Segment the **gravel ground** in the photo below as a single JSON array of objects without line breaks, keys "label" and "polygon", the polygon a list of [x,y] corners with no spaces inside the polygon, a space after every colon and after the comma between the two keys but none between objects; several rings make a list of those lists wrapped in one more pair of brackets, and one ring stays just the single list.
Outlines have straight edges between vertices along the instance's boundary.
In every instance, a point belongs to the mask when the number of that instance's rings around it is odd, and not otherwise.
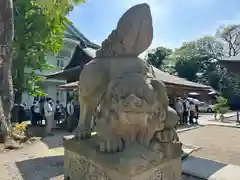
[{"label": "gravel ground", "polygon": [[213,160],[229,164],[233,164],[240,165],[240,150],[239,152],[240,146],[239,140],[240,134],[240,128],[225,127],[215,126],[204,126],[206,127],[202,127],[189,131],[183,132],[179,134],[180,139],[183,143],[184,144],[194,145],[198,146],[202,148],[192,153],[193,156],[201,157],[207,159]]},{"label": "gravel ground", "polygon": [[[62,135],[60,134],[55,135],[55,136],[44,139],[44,142],[40,141],[33,144],[28,145],[21,149],[7,152],[3,153],[0,153],[0,179],[3,180],[58,180],[63,179],[63,152],[57,153],[59,152],[50,150],[54,148],[60,148],[61,150],[62,144]],[[66,133],[62,134],[66,136]]]},{"label": "gravel ground", "polygon": [[[44,142],[40,141],[33,144],[28,145],[22,149],[3,153],[0,153],[0,180],[63,180],[63,155],[62,140],[62,136],[63,135],[59,134],[52,137],[45,139]],[[181,180],[203,180],[198,178],[187,175],[183,175]],[[59,148],[52,151],[48,149]]]}]

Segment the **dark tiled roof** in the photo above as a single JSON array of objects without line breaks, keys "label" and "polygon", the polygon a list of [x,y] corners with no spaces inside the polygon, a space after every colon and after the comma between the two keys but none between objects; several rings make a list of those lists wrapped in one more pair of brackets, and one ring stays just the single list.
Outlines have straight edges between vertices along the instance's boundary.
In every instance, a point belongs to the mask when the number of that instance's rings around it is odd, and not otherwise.
[{"label": "dark tiled roof", "polygon": [[210,89],[211,87],[201,84],[186,80],[186,79],[175,76],[162,71],[154,67],[153,67],[156,77],[156,79],[163,81],[164,83],[180,85],[191,87],[202,88]]},{"label": "dark tiled roof", "polygon": [[70,38],[76,40],[77,40],[84,43],[87,47],[90,47],[95,49],[99,49],[100,47],[100,46],[92,42],[87,38],[74,26],[72,22],[69,22],[65,21],[66,29],[67,27],[66,31],[69,33],[65,35],[67,36],[65,37]]},{"label": "dark tiled roof", "polygon": [[44,76],[48,79],[55,79],[68,80],[72,80],[73,78],[73,81],[77,81],[75,80],[78,79],[79,76],[82,68],[81,66],[77,66],[66,70],[62,70],[54,73],[48,74],[47,74]]},{"label": "dark tiled roof", "polygon": [[[157,69],[158,68],[153,67],[154,73],[155,71],[156,79],[157,79],[164,82],[164,83],[169,84],[181,86],[183,86],[195,88],[204,89],[208,90],[212,88],[211,87],[201,84],[189,81],[185,79],[177,77],[178,76],[171,75],[162,71]],[[63,85],[61,85],[61,88],[68,88],[77,87],[78,85],[78,81],[76,82],[70,83]],[[76,67],[74,70],[76,74],[77,70]]]},{"label": "dark tiled roof", "polygon": [[[76,27],[75,28],[71,22],[66,22],[67,31],[69,32],[68,34],[69,38],[72,34],[72,37],[79,41],[84,43],[86,46],[85,48],[78,46],[77,46],[74,54],[69,63],[64,69],[64,71],[57,72],[52,74],[46,75],[47,78],[57,78],[64,79],[64,77],[68,77],[72,76],[72,78],[74,79],[73,77],[76,76],[75,79],[78,79],[78,77],[81,71],[82,67],[80,67],[81,61],[85,61],[86,57],[89,62],[93,57],[94,59],[96,51],[101,47],[88,40]],[[205,85],[192,82],[185,79],[174,76],[159,70],[157,68],[153,67],[157,79],[169,84],[186,86],[191,87],[199,88],[210,89],[210,87]],[[83,54],[80,53],[83,52]]]},{"label": "dark tiled roof", "polygon": [[220,65],[221,65],[228,69],[228,71],[233,73],[240,74],[240,55],[236,55],[238,56],[234,56],[228,59],[220,60],[219,61]]}]

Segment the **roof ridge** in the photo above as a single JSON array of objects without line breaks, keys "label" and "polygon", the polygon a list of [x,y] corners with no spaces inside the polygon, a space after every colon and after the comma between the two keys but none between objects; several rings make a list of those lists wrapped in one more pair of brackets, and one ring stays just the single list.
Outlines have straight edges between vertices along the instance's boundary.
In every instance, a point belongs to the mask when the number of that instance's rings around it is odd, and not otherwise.
[{"label": "roof ridge", "polygon": [[82,33],[73,25],[73,22],[68,19],[64,21],[64,23],[67,29],[67,31],[77,38],[78,40],[83,42],[89,46],[95,47],[96,48],[100,48],[100,46],[92,42]]}]

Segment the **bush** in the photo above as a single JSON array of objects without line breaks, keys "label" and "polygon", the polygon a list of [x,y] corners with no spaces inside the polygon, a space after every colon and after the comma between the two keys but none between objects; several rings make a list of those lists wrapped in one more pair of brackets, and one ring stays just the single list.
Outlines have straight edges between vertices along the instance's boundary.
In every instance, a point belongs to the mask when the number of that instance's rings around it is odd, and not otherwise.
[{"label": "bush", "polygon": [[227,99],[224,98],[220,96],[220,97],[217,98],[217,103],[213,105],[213,109],[215,113],[215,121],[218,113],[219,115],[220,113],[220,119],[222,122],[224,118],[224,114],[228,112],[229,108]]},{"label": "bush", "polygon": [[227,99],[224,98],[220,96],[220,97],[217,98],[217,103],[213,105],[213,109],[216,113],[221,114],[226,114],[224,113],[228,112],[229,108]]},{"label": "bush", "polygon": [[219,112],[220,114],[224,114],[228,112],[229,110],[229,108],[227,107],[221,107],[220,109],[219,107]]},{"label": "bush", "polygon": [[18,123],[15,125],[16,126],[12,128],[15,129],[16,132],[19,132],[19,134],[25,134],[27,130],[27,124],[25,123]]},{"label": "bush", "polygon": [[20,123],[14,124],[16,125],[12,127],[11,135],[13,138],[13,139],[22,141],[26,141],[27,137],[27,123],[22,122],[24,123]]}]

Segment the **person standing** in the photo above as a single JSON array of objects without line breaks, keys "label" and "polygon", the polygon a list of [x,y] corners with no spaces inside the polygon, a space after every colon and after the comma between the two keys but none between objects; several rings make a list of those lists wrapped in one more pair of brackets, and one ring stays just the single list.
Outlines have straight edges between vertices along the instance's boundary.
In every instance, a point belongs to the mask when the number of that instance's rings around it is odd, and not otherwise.
[{"label": "person standing", "polygon": [[175,103],[175,109],[180,119],[180,124],[184,124],[183,119],[183,113],[184,109],[182,100],[180,100],[182,99],[178,97]]},{"label": "person standing", "polygon": [[20,124],[24,121],[26,121],[26,118],[25,120],[26,116],[24,108],[24,105],[22,104],[20,104],[18,112],[18,123]]},{"label": "person standing", "polygon": [[189,121],[190,113],[190,102],[186,97],[186,104],[187,114],[187,118],[186,123],[190,122]]},{"label": "person standing", "polygon": [[39,124],[42,125],[42,120],[46,120],[45,116],[44,113],[45,115],[44,106],[46,99],[45,97],[41,97],[39,101],[40,110],[40,114],[41,118]]},{"label": "person standing", "polygon": [[57,124],[60,124],[60,122],[62,111],[62,107],[58,99],[56,102],[56,106],[54,116],[54,118]]},{"label": "person standing", "polygon": [[73,100],[68,100],[67,107],[66,106],[67,112],[67,121],[68,131],[71,132],[72,130],[72,120],[74,117],[74,107]]},{"label": "person standing", "polygon": [[196,107],[194,103],[192,102],[190,102],[190,106],[189,110],[190,108],[189,119],[189,124],[193,124],[194,123],[193,120],[196,116]]},{"label": "person standing", "polygon": [[195,108],[196,112],[195,117],[195,124],[198,124],[199,110],[199,105],[197,104],[195,104]]},{"label": "person standing", "polygon": [[41,119],[40,105],[38,101],[37,100],[34,106],[35,122],[36,121],[35,123],[38,124],[40,123]]},{"label": "person standing", "polygon": [[188,123],[189,113],[189,103],[186,97],[184,98],[182,104],[183,102],[183,123],[186,124]]},{"label": "person standing", "polygon": [[45,103],[44,106],[44,112],[46,119],[46,131],[50,136],[53,135],[52,130],[54,118],[53,104],[51,102],[51,98],[47,98]]},{"label": "person standing", "polygon": [[32,125],[36,125],[36,121],[35,112],[35,107],[36,101],[34,101],[30,108],[31,114],[31,123]]},{"label": "person standing", "polygon": [[55,122],[54,118],[55,104],[53,99],[51,97],[49,102],[52,108],[53,114],[52,128],[52,129],[56,129],[56,120]]}]

